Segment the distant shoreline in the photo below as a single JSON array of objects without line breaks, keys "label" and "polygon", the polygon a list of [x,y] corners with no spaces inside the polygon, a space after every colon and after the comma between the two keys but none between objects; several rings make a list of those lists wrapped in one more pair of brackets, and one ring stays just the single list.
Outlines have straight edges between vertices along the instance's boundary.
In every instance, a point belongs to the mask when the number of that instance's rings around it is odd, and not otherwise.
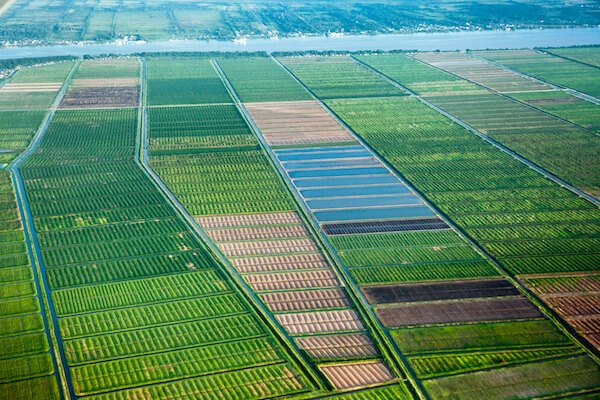
[{"label": "distant shoreline", "polygon": [[600,44],[600,28],[564,28],[562,29],[539,29],[504,31],[471,31],[440,33],[390,34],[374,35],[347,35],[339,37],[318,36],[283,38],[277,40],[267,39],[249,39],[241,43],[230,41],[208,40],[181,40],[118,44],[114,43],[74,44],[65,45],[10,47],[0,48],[0,59],[12,59],[38,57],[69,56],[127,55],[142,53],[169,52],[265,52],[270,53],[287,52],[334,51],[346,52],[357,51],[381,51],[404,50],[429,51],[439,50],[443,51],[477,49],[493,49],[578,46]]}]

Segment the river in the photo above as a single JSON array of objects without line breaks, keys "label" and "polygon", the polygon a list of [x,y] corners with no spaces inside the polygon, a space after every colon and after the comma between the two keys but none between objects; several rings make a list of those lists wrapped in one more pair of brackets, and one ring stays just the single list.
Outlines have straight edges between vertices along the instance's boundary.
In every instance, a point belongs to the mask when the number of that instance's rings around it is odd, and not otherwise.
[{"label": "river", "polygon": [[180,40],[119,44],[78,44],[46,46],[12,47],[0,48],[0,59],[70,55],[74,56],[112,54],[129,54],[141,52],[207,52],[264,51],[269,53],[283,51],[304,51],[315,50],[319,51],[402,50],[417,50],[421,51],[450,50],[551,47],[600,44],[600,28],[569,28],[567,29],[547,29],[500,31],[471,31],[467,32],[361,35],[348,35],[340,37],[313,36],[309,37],[296,37],[276,39],[249,39],[244,43],[213,40],[206,41],[192,40]]}]

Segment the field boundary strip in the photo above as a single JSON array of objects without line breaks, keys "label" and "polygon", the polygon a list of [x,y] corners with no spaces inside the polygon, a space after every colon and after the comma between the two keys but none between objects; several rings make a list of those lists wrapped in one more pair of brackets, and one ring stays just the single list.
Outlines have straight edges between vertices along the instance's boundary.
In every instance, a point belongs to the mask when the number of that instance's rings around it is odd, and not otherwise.
[{"label": "field boundary strip", "polygon": [[148,163],[148,116],[147,95],[147,67],[145,59],[141,58],[142,65],[141,72],[143,83],[140,93],[141,99],[139,116],[138,133],[136,139],[136,155],[135,160],[169,204],[186,223],[197,238],[206,246],[210,253],[219,263],[224,271],[232,280],[243,295],[244,300],[258,315],[281,345],[289,357],[291,362],[299,368],[319,390],[323,390],[325,385],[316,372],[311,364],[302,357],[298,348],[285,333],[271,314],[263,305],[258,297],[245,282],[205,232],[183,206],[176,197],[151,167]]},{"label": "field boundary strip", "polygon": [[20,164],[25,160],[36,150],[64,96],[69,85],[79,66],[79,62],[75,62],[72,67],[46,116],[26,150],[13,160],[8,167],[14,187],[18,208],[27,244],[27,248],[34,272],[34,278],[39,298],[43,300],[40,305],[44,323],[44,328],[50,348],[53,362],[61,399],[66,398],[65,389],[71,398],[76,398],[61,336],[54,304],[50,294],[49,285],[45,272],[45,268],[31,214],[19,168]]},{"label": "field boundary strip", "polygon": [[[284,171],[283,171],[272,150],[268,144],[228,80],[225,74],[216,62],[215,67],[221,76],[226,85],[231,92],[239,109],[259,141],[262,149],[268,156],[272,164],[283,181],[287,190],[292,196],[298,208],[302,211],[301,215],[315,236],[319,238],[318,242],[335,267],[337,274],[342,276],[352,300],[358,305],[357,309],[368,323],[367,325],[377,339],[379,347],[384,351],[384,358],[390,362],[389,356],[393,359],[392,367],[399,368],[410,383],[410,390],[421,399],[430,399],[424,389],[416,379],[410,366],[392,339],[376,317],[371,306],[367,302],[361,292],[357,289],[337,253],[333,251],[330,243],[318,226],[312,215]],[[312,98],[320,104],[321,102],[312,91],[308,88],[293,75],[276,58],[270,57],[273,61],[287,72],[295,80],[308,91]]]},{"label": "field boundary strip", "polygon": [[[533,293],[526,288],[514,277],[510,274],[498,263],[496,259],[483,249],[468,235],[448,218],[446,214],[442,212],[423,196],[420,192],[413,188],[424,202],[433,209],[464,239],[474,247],[486,259],[492,262],[494,266],[500,274],[510,281],[512,285],[516,287],[562,331],[568,337],[588,354],[597,362],[599,362],[598,356],[595,351],[591,349],[579,340],[578,334],[574,333],[569,326],[562,322],[561,318]],[[474,133],[481,138],[487,141],[516,158],[520,157],[515,153],[508,149],[504,149],[502,145],[497,145],[484,135],[474,128],[434,105],[430,103],[414,92],[370,66],[352,56],[353,60],[371,72],[385,79],[391,84],[405,91],[429,107],[433,109],[452,121]],[[377,155],[382,161],[386,165],[390,168],[405,181],[407,181],[399,171],[392,166],[376,151],[370,146],[346,124],[325,104],[311,91],[317,100],[328,110],[332,113],[337,120],[353,133],[357,140],[373,153]],[[520,160],[535,170],[535,164],[531,164],[527,159]],[[283,66],[295,79],[299,80],[290,70]],[[592,197],[592,202],[600,204],[600,201]],[[576,191],[579,189],[572,188]]]}]

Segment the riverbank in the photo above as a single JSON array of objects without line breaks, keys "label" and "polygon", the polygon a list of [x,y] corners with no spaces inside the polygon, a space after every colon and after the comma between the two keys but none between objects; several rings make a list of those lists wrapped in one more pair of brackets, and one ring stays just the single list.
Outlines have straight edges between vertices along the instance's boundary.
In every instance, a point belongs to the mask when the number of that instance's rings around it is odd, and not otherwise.
[{"label": "riverbank", "polygon": [[340,37],[320,36],[273,39],[251,39],[241,42],[211,40],[207,41],[189,40],[177,40],[160,42],[98,44],[16,47],[0,48],[0,59],[58,56],[75,56],[111,54],[120,55],[154,52],[253,52],[260,51],[269,53],[280,52],[331,51],[355,51],[378,50],[385,51],[396,50],[441,51],[462,50],[578,46],[600,44],[600,28],[569,28],[567,29],[546,29],[503,31],[491,31],[376,35],[372,36],[360,35],[349,35]]}]

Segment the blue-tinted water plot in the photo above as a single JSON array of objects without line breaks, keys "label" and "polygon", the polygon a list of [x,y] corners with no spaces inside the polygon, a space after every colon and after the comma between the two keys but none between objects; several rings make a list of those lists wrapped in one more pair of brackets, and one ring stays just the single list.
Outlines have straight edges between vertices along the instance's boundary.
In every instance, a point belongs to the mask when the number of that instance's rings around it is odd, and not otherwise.
[{"label": "blue-tinted water plot", "polygon": [[397,183],[398,179],[392,175],[388,175],[384,176],[376,176],[354,177],[356,176],[344,177],[318,178],[298,179],[294,181],[295,185],[299,188],[306,188],[346,186],[374,185],[377,184],[388,184]]},{"label": "blue-tinted water plot", "polygon": [[353,197],[346,197],[330,199],[314,200],[309,200],[305,202],[311,210],[332,209],[356,208],[367,207],[376,207],[402,205],[413,205],[422,204],[421,200],[416,196],[411,194],[405,195],[381,196]]},{"label": "blue-tinted water plot", "polygon": [[293,179],[298,178],[323,177],[348,176],[380,175],[385,175],[390,173],[385,167],[372,167],[370,168],[345,168],[327,169],[311,170],[289,171],[288,175]]},{"label": "blue-tinted water plot", "polygon": [[373,157],[362,157],[358,158],[335,160],[302,161],[296,163],[295,161],[282,163],[285,169],[290,170],[310,169],[329,168],[344,167],[367,166],[378,166],[382,164],[379,161]]},{"label": "blue-tinted water plot", "polygon": [[306,199],[326,198],[350,196],[385,195],[396,194],[401,195],[410,193],[410,190],[405,186],[399,183],[395,183],[397,184],[372,186],[351,187],[331,188],[325,188],[300,190],[300,194]]},{"label": "blue-tinted water plot", "polygon": [[342,159],[347,158],[368,157],[372,154],[365,150],[355,150],[353,151],[323,152],[312,153],[303,153],[281,154],[276,155],[280,161],[316,160]]},{"label": "blue-tinted water plot", "polygon": [[429,207],[423,205],[421,206],[409,206],[401,207],[379,208],[353,209],[322,211],[317,211],[313,212],[318,221],[323,222],[346,221],[354,221],[380,219],[406,218],[421,217],[436,216]]}]

